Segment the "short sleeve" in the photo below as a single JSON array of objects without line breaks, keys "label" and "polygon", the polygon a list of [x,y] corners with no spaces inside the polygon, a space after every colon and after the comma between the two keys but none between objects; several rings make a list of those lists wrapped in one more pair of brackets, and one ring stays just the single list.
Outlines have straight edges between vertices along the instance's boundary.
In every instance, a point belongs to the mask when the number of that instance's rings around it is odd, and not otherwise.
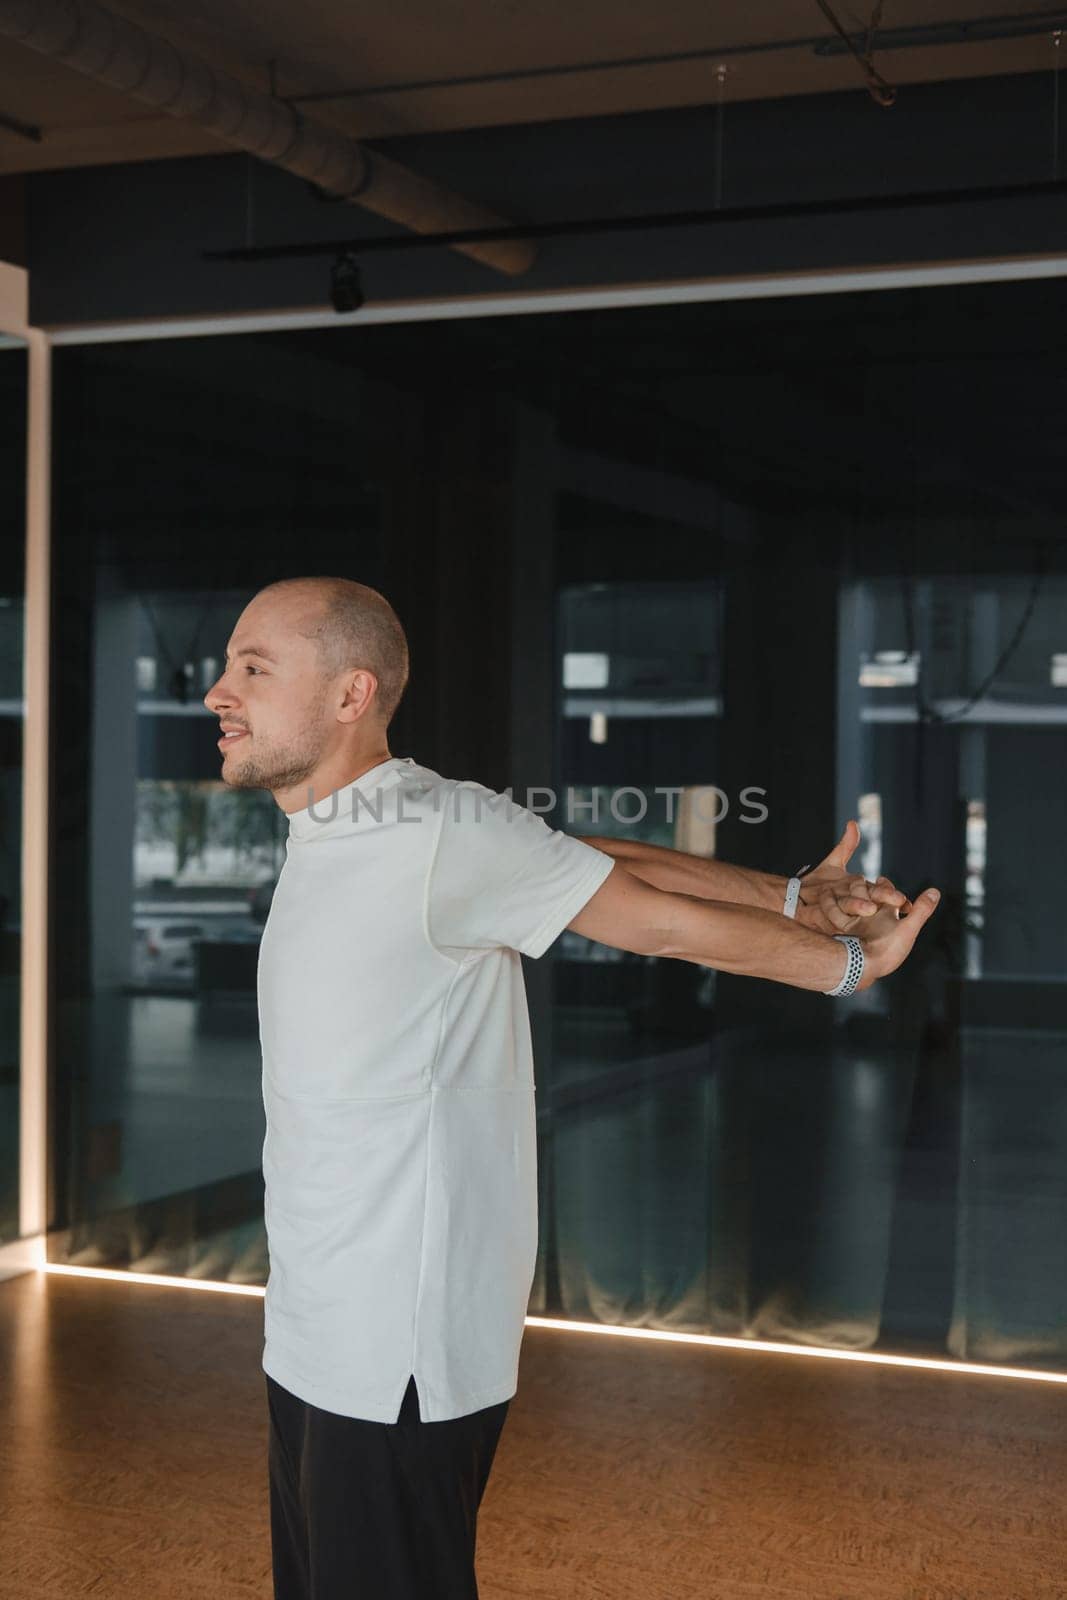
[{"label": "short sleeve", "polygon": [[445,954],[461,960],[473,950],[506,946],[535,958],[541,956],[606,879],[614,864],[614,857],[549,825],[541,817],[502,794],[472,781],[449,786],[441,802],[441,825],[427,887],[427,931],[432,943]]}]

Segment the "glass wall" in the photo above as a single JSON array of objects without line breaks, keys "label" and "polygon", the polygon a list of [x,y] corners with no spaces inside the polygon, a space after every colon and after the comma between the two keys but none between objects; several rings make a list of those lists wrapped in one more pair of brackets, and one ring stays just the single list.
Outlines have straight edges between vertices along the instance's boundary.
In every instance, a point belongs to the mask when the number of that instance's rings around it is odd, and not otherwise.
[{"label": "glass wall", "polygon": [[855,870],[889,873],[911,894],[936,881],[944,898],[911,963],[849,1002],[596,946],[567,931],[527,973],[538,1054],[542,1242],[530,1307],[541,1314],[1067,1368],[1060,1241],[1067,1233],[1067,1104],[1058,1079],[1067,1039],[1067,965],[1057,836],[1067,720],[1067,479],[1059,444],[1067,387],[1060,342],[1067,285],[1043,282],[71,348],[59,352],[55,732],[60,804],[55,870],[57,1071],[55,1259],[264,1281],[255,954],[286,831],[271,795],[226,792],[203,696],[243,603],[274,577],[335,571],[382,587],[410,633],[413,672],[389,745],[439,771],[505,787],[575,834],[633,837],[788,874],[828,853],[851,815],[862,825]]},{"label": "glass wall", "polygon": [[12,337],[0,336],[0,691],[0,971],[0,1244],[19,1235],[19,1132],[20,934],[22,818],[22,760],[24,712],[23,657],[25,573],[25,525],[27,358],[26,345]]}]

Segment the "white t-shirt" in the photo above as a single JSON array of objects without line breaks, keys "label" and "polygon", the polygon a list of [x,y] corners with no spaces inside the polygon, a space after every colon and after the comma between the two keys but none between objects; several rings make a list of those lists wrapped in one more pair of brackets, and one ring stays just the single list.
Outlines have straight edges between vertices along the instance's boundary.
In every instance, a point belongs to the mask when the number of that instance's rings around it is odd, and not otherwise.
[{"label": "white t-shirt", "polygon": [[286,856],[259,947],[258,992],[267,1132],[262,1152],[269,1259],[262,1368],[295,1396],[337,1414],[393,1423],[413,1372],[423,1420],[445,1421],[512,1397],[537,1248],[535,1093],[531,1039],[520,955],[540,957],[608,876],[615,858],[557,829],[506,796],[475,782],[449,780],[407,758],[392,757],[312,807],[290,814]]}]

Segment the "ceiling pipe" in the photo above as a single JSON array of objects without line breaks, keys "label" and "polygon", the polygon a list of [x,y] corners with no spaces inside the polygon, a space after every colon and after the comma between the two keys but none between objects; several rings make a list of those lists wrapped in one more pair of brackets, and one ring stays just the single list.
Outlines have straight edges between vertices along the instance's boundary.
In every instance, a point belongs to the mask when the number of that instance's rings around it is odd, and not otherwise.
[{"label": "ceiling pipe", "polygon": [[[0,0],[0,34],[85,76],[178,119],[195,123],[233,146],[307,180],[338,200],[351,203],[421,234],[491,230],[510,226],[492,212],[451,192],[298,111],[284,101],[252,87],[89,0]],[[457,242],[457,250],[510,276],[525,272],[534,259],[533,246],[524,239]]]}]

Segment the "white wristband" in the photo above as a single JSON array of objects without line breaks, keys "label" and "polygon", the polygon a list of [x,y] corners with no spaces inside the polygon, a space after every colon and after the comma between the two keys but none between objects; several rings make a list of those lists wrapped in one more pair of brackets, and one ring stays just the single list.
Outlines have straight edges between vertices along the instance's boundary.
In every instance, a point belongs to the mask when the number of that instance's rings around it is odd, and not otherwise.
[{"label": "white wristband", "polygon": [[845,945],[848,954],[845,970],[841,980],[832,990],[822,991],[827,995],[834,997],[846,997],[854,993],[863,974],[865,962],[864,950],[861,940],[854,935],[833,935],[836,940]]},{"label": "white wristband", "polygon": [[783,913],[787,918],[795,918],[799,897],[802,875],[810,869],[810,864],[800,868],[798,874],[788,880]]}]

